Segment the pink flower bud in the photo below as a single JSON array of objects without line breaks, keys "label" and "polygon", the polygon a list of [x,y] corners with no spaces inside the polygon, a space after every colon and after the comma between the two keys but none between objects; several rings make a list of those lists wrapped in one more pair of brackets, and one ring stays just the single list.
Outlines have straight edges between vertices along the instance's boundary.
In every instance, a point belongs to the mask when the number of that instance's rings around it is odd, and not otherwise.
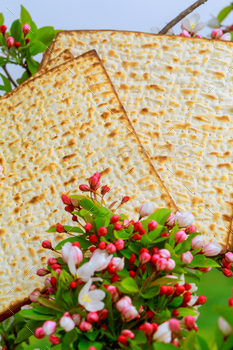
[{"label": "pink flower bud", "polygon": [[221,38],[221,40],[227,41],[231,41],[231,33],[225,33]]},{"label": "pink flower bud", "polygon": [[115,246],[117,250],[122,250],[124,247],[124,241],[122,239],[118,239],[115,243]]},{"label": "pink flower bud", "polygon": [[74,320],[75,325],[79,325],[80,324],[82,320],[82,316],[78,314],[73,314],[72,317],[73,322]]},{"label": "pink flower bud", "polygon": [[170,255],[171,256],[169,251],[166,249],[160,249],[159,252],[159,254],[161,258],[170,259]]},{"label": "pink flower bud", "polygon": [[214,256],[218,255],[221,251],[222,250],[222,246],[220,244],[211,242],[203,246],[202,251],[202,253],[206,256]]},{"label": "pink flower bud", "polygon": [[151,231],[155,230],[157,226],[157,222],[153,220],[151,220],[148,224],[148,230]]},{"label": "pink flower bud", "polygon": [[97,190],[97,189],[100,185],[99,178],[96,176],[94,175],[90,177],[88,181],[89,181],[90,188],[94,190],[94,191]]},{"label": "pink flower bud", "polygon": [[184,317],[184,323],[188,330],[194,329],[193,328],[195,324],[195,320],[193,316],[188,316]]},{"label": "pink flower bud", "polygon": [[110,293],[114,302],[116,302],[119,298],[119,296],[117,288],[114,286],[109,285],[105,285],[106,290]]},{"label": "pink flower bud", "polygon": [[219,317],[218,320],[218,326],[221,331],[222,332],[224,336],[228,336],[233,333],[233,329],[229,323],[222,317]]},{"label": "pink flower bud", "polygon": [[121,335],[126,337],[127,338],[134,339],[135,336],[133,332],[129,330],[125,329],[123,331],[122,329]]},{"label": "pink flower bud", "polygon": [[203,38],[203,36],[199,34],[198,34],[194,37],[199,38]]},{"label": "pink flower bud", "polygon": [[176,215],[174,215],[170,214],[165,223],[167,225],[165,226],[172,227],[175,225]]},{"label": "pink flower bud", "polygon": [[60,326],[67,332],[68,332],[75,328],[75,324],[74,319],[73,321],[70,317],[64,316],[62,316],[60,320]]},{"label": "pink flower bud", "polygon": [[97,350],[97,348],[93,346],[91,346],[87,349],[90,350]]},{"label": "pink flower bud", "polygon": [[142,331],[146,336],[150,336],[154,331],[153,325],[148,322],[145,323],[139,326],[139,331]]},{"label": "pink flower bud", "polygon": [[52,247],[51,242],[47,240],[46,240],[42,242],[42,247],[46,249],[51,249]]},{"label": "pink flower bud", "polygon": [[213,267],[209,267],[203,268],[199,267],[198,269],[202,272],[204,273],[208,273],[212,268]]},{"label": "pink flower bud", "polygon": [[104,309],[98,312],[99,318],[100,320],[104,320],[106,317],[107,319],[108,311],[107,309]]},{"label": "pink flower bud", "polygon": [[82,332],[86,332],[90,330],[91,328],[92,330],[92,324],[88,322],[84,321],[83,321],[79,324],[79,328]]},{"label": "pink flower bud", "polygon": [[185,37],[189,37],[189,32],[188,31],[184,29],[180,34],[180,36]]},{"label": "pink flower bud", "polygon": [[51,258],[48,259],[47,264],[50,266],[54,264],[57,264],[58,262],[56,258],[51,257]]},{"label": "pink flower bud", "polygon": [[43,330],[46,335],[49,335],[55,332],[56,332],[56,322],[52,321],[46,321],[43,325]]},{"label": "pink flower bud", "polygon": [[122,312],[125,307],[132,305],[132,301],[130,297],[127,296],[122,298],[116,303],[116,307],[120,313],[121,312]]},{"label": "pink flower bud", "polygon": [[160,255],[158,254],[153,254],[151,260],[152,264],[155,265],[156,265],[157,260],[161,259],[160,258]]},{"label": "pink flower bud", "polygon": [[140,264],[147,264],[151,259],[151,257],[149,253],[145,252],[143,252],[143,253],[139,255],[139,260]]},{"label": "pink flower bud", "polygon": [[233,276],[233,274],[231,270],[227,268],[223,268],[222,271],[223,274],[227,277],[228,277],[228,278]]},{"label": "pink flower bud", "polygon": [[155,267],[156,265],[156,269],[159,271],[163,271],[166,270],[168,263],[167,259],[161,258],[159,258],[156,262]]},{"label": "pink flower bud", "polygon": [[114,254],[112,253],[116,252],[116,248],[114,244],[113,243],[109,243],[106,247],[106,249],[109,254]]},{"label": "pink flower bud", "polygon": [[89,192],[91,189],[85,184],[81,184],[80,186],[79,184],[79,189],[84,192]]},{"label": "pink flower bud", "polygon": [[193,258],[193,256],[191,252],[190,251],[186,251],[188,252],[182,254],[181,257],[181,261],[185,264],[190,264],[192,262]]},{"label": "pink flower bud", "polygon": [[124,259],[126,258],[113,257],[115,258],[112,258],[111,262],[113,267],[117,273],[118,272],[121,271],[124,267]]},{"label": "pink flower bud", "polygon": [[223,36],[223,31],[220,29],[216,29],[218,28],[214,29],[213,29],[211,33],[212,40],[213,39],[217,39],[221,38],[222,34]]},{"label": "pink flower bud", "polygon": [[22,28],[24,35],[27,35],[30,31],[31,28],[30,25],[26,24],[22,26],[24,27]]},{"label": "pink flower bud", "polygon": [[40,327],[36,329],[34,335],[37,339],[41,339],[44,338],[45,334],[45,333],[42,327]]},{"label": "pink flower bud", "polygon": [[232,252],[228,252],[225,254],[225,258],[227,261],[232,263],[233,261],[233,253]]},{"label": "pink flower bud", "polygon": [[3,25],[0,26],[0,31],[4,36],[7,29],[7,26],[3,24]]},{"label": "pink flower bud", "polygon": [[35,291],[31,293],[29,298],[31,298],[29,299],[33,302],[37,302],[37,300],[40,296],[42,294],[38,291]]},{"label": "pink flower bud", "polygon": [[130,222],[128,219],[124,219],[122,222],[123,227],[125,227],[125,228],[129,226]]},{"label": "pink flower bud", "polygon": [[181,23],[181,29],[184,30],[185,28],[183,24],[183,20]]},{"label": "pink flower bud", "polygon": [[92,323],[90,324],[95,323],[99,321],[99,317],[97,313],[98,312],[89,312],[87,316],[87,322]]},{"label": "pink flower bud", "polygon": [[37,275],[40,276],[44,276],[50,273],[50,271],[44,268],[39,269],[37,271]]},{"label": "pink flower bud", "polygon": [[187,236],[185,232],[186,231],[181,230],[179,231],[175,234],[175,238],[174,236],[176,242],[179,243],[181,243],[186,240]]},{"label": "pink flower bud", "polygon": [[181,326],[180,327],[180,322],[176,319],[175,318],[171,318],[169,321],[169,327],[172,332],[176,333],[180,332]]},{"label": "pink flower bud", "polygon": [[71,199],[66,195],[62,195],[61,198],[64,204],[68,205],[72,205]]},{"label": "pink flower bud", "polygon": [[10,49],[13,45],[14,47],[14,38],[12,37],[8,37],[6,41],[8,49],[9,47]]},{"label": "pink flower bud", "polygon": [[60,338],[58,336],[54,335],[50,335],[49,337],[49,341],[54,345],[55,345],[60,343]]},{"label": "pink flower bud", "polygon": [[110,189],[107,185],[103,185],[105,186],[102,186],[101,190],[101,194],[104,196],[106,193],[110,191]]},{"label": "pink flower bud", "polygon": [[123,321],[124,322],[129,322],[134,319],[138,317],[139,315],[135,307],[131,305],[127,306],[122,310],[121,316]]},{"label": "pink flower bud", "polygon": [[185,231],[187,234],[195,233],[197,231],[196,226],[192,225],[188,227]]},{"label": "pink flower bud", "polygon": [[192,249],[199,249],[203,247],[204,243],[204,237],[202,235],[198,235],[196,236],[192,239],[191,244]]},{"label": "pink flower bud", "polygon": [[168,271],[170,271],[174,269],[176,265],[175,261],[172,259],[168,259],[167,262],[167,266],[165,270]]},{"label": "pink flower bud", "polygon": [[150,202],[143,203],[139,208],[139,213],[140,217],[143,217],[151,215],[154,211],[155,207],[154,209],[154,205],[153,203],[149,201]]},{"label": "pink flower bud", "polygon": [[121,204],[123,204],[129,201],[130,197],[128,196],[124,196],[122,199]]}]

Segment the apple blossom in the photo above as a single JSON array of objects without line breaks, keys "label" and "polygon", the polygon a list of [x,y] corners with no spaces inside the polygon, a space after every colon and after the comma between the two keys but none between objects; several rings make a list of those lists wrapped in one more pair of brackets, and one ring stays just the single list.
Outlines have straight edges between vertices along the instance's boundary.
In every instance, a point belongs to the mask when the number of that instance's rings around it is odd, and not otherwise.
[{"label": "apple blossom", "polygon": [[166,271],[170,271],[174,269],[176,265],[175,261],[172,259],[168,259],[167,262],[167,266],[165,270]]},{"label": "apple blossom", "polygon": [[151,231],[155,230],[157,226],[157,222],[153,220],[151,220],[148,224],[148,230]]},{"label": "apple blossom", "polygon": [[119,296],[117,288],[114,286],[109,285],[105,285],[106,290],[111,294],[113,302],[116,302],[119,298]]},{"label": "apple blossom", "polygon": [[176,233],[174,238],[177,243],[181,243],[186,240],[187,236],[184,230],[181,230],[177,232]]},{"label": "apple blossom", "polygon": [[193,222],[195,219],[193,215],[192,215],[190,211],[183,213],[177,212],[176,215],[176,220],[175,218],[177,225],[181,228],[185,228],[191,226]]},{"label": "apple blossom", "polygon": [[192,249],[199,249],[203,247],[204,245],[204,237],[202,235],[198,235],[196,236],[192,239],[191,244]]},{"label": "apple blossom", "polygon": [[43,330],[46,335],[49,335],[55,332],[56,332],[56,322],[52,321],[46,321],[43,325]]},{"label": "apple blossom", "polygon": [[185,264],[190,264],[192,262],[193,258],[193,256],[191,252],[189,251],[186,252],[182,254],[181,255],[181,261]]},{"label": "apple blossom", "polygon": [[37,339],[41,339],[44,338],[45,334],[45,333],[42,327],[40,327],[36,329],[34,333],[34,335]]},{"label": "apple blossom", "polygon": [[74,320],[75,325],[79,325],[80,324],[82,320],[82,316],[78,314],[73,314],[72,317],[73,322]]},{"label": "apple blossom", "polygon": [[140,264],[147,264],[151,259],[151,257],[149,253],[145,252],[141,253],[139,256],[139,260]]},{"label": "apple blossom", "polygon": [[213,29],[211,33],[211,38],[214,39],[218,39],[222,37],[223,33],[224,32],[220,29]]},{"label": "apple blossom", "polygon": [[181,326],[180,327],[180,322],[176,319],[175,318],[171,318],[168,323],[169,323],[169,327],[171,331],[176,333],[179,332],[180,332]]},{"label": "apple blossom", "polygon": [[226,33],[219,39],[226,41],[231,41],[231,34],[230,33]]},{"label": "apple blossom", "polygon": [[87,322],[92,323],[90,324],[95,323],[99,321],[99,317],[97,313],[98,312],[90,312],[89,314],[88,312],[87,318]]},{"label": "apple blossom", "polygon": [[116,248],[114,244],[113,243],[109,243],[106,247],[107,252],[110,254],[114,253],[115,251],[116,253]]},{"label": "apple blossom", "polygon": [[74,329],[75,328],[75,324],[74,320],[71,319],[71,317],[65,316],[63,315],[60,320],[60,326],[67,332],[68,332]]},{"label": "apple blossom", "polygon": [[192,35],[197,34],[195,33],[203,29],[207,24],[208,23],[200,22],[199,23],[200,17],[200,16],[197,12],[189,17],[189,19],[185,17],[183,20],[182,25],[182,29],[186,29]]},{"label": "apple blossom", "polygon": [[166,249],[160,249],[159,252],[160,257],[162,258],[169,259],[171,256],[170,252]]},{"label": "apple blossom", "polygon": [[220,244],[216,243],[213,242],[216,240],[213,240],[213,241],[203,246],[203,247],[201,252],[206,256],[214,256],[218,255],[221,251],[222,250],[222,246]]},{"label": "apple blossom", "polygon": [[213,28],[220,28],[220,24],[221,25],[218,19],[216,18],[218,17],[216,17],[211,14],[212,18],[212,19],[209,20],[207,24],[208,27]]},{"label": "apple blossom", "polygon": [[13,45],[14,47],[14,38],[12,37],[8,37],[6,41],[8,49],[9,47],[10,49]]},{"label": "apple blossom", "polygon": [[185,231],[187,234],[195,233],[197,231],[196,226],[192,225],[188,227],[187,227]]},{"label": "apple blossom", "polygon": [[83,321],[79,324],[79,328],[82,332],[86,332],[90,330],[91,328],[92,330],[92,324],[88,322],[84,321]]},{"label": "apple blossom", "polygon": [[218,320],[218,326],[221,331],[224,335],[225,336],[227,336],[233,333],[233,329],[229,323],[222,317],[219,317]]},{"label": "apple blossom", "polygon": [[90,291],[90,287],[92,283],[92,279],[90,279],[84,286],[81,290],[78,297],[79,304],[83,306],[87,311],[91,312],[95,312],[103,309],[105,304],[101,301],[105,298],[106,293],[103,291],[99,289],[94,290]]},{"label": "apple blossom", "polygon": [[172,333],[169,327],[169,322],[165,322],[158,326],[158,327],[157,331],[154,333],[153,338],[154,340],[166,343],[170,343],[172,339]]},{"label": "apple blossom", "polygon": [[190,36],[188,31],[184,29],[179,35],[183,37],[189,37]]},{"label": "apple blossom", "polygon": [[115,243],[115,246],[117,250],[122,250],[124,247],[124,241],[122,239],[118,239]]},{"label": "apple blossom", "polygon": [[70,271],[72,275],[75,275],[77,267],[83,259],[83,255],[81,250],[77,247],[73,245],[69,251],[68,266]]},{"label": "apple blossom", "polygon": [[227,252],[225,255],[226,262],[227,261],[233,263],[233,253],[231,252]]},{"label": "apple blossom", "polygon": [[113,257],[115,258],[112,258],[111,262],[113,267],[117,273],[118,272],[121,271],[124,267],[125,258]]},{"label": "apple blossom", "polygon": [[125,336],[127,338],[134,339],[135,336],[133,332],[129,330],[125,329],[123,331],[122,329],[121,335]]},{"label": "apple blossom", "polygon": [[123,322],[129,322],[134,319],[139,317],[139,315],[136,309],[133,305],[129,305],[124,308],[123,309],[121,313],[121,315]]},{"label": "apple blossom", "polygon": [[152,202],[148,201],[148,202],[142,204],[139,208],[139,213],[140,217],[143,217],[151,215],[154,211],[155,209],[154,204]]},{"label": "apple blossom", "polygon": [[126,296],[122,298],[116,303],[116,307],[120,313],[121,312],[122,312],[125,307],[132,305],[132,301],[130,297]]},{"label": "apple blossom", "polygon": [[168,262],[167,259],[161,258],[159,258],[155,263],[156,268],[158,271],[162,271],[166,270],[167,266],[168,266]]}]

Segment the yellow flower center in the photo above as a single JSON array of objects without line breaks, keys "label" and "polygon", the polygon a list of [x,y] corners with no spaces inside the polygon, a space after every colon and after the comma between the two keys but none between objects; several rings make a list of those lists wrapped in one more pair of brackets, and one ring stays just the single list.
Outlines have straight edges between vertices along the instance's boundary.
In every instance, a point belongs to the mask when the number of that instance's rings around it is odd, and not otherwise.
[{"label": "yellow flower center", "polygon": [[191,27],[192,30],[195,26],[195,24],[192,24]]},{"label": "yellow flower center", "polygon": [[85,294],[84,296],[83,294],[82,301],[86,302],[90,302],[92,300],[90,299],[88,294]]}]

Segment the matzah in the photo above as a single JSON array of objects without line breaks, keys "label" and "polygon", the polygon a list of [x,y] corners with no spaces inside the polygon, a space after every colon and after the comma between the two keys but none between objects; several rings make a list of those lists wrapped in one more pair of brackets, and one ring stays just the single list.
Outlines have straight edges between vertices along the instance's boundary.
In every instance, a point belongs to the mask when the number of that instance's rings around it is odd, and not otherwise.
[{"label": "matzah", "polygon": [[[54,235],[45,232],[49,227],[58,223],[65,224],[73,224],[70,214],[65,211],[60,198],[62,194],[71,194],[80,193],[78,186],[95,172],[101,172],[104,183],[110,185],[111,191],[107,197],[108,204],[118,199],[118,205],[124,195],[130,196],[130,201],[125,204],[121,211],[138,218],[139,204],[151,200],[157,208],[166,207],[176,209],[172,201],[147,156],[140,149],[138,140],[116,93],[96,52],[93,50],[45,73],[24,85],[8,98],[0,101],[0,164],[5,168],[1,178],[0,229],[1,244],[0,255],[1,260],[0,283],[0,312],[4,312],[7,307],[11,308],[27,296],[34,288],[43,286],[43,278],[36,276],[36,270],[46,264],[45,250],[40,246],[43,239],[51,239],[52,243],[65,238],[65,234]],[[131,155],[123,153],[127,144],[134,145]]]},{"label": "matzah", "polygon": [[55,56],[51,57],[50,58],[50,54],[53,48],[54,42],[53,40],[48,48],[47,46],[47,50],[43,53],[42,59],[39,66],[38,70],[40,70],[46,66],[49,61],[53,58],[55,58]]},{"label": "matzah", "polygon": [[[155,167],[177,206],[181,212],[189,210],[194,214],[196,227],[205,234],[208,241],[214,238],[223,246],[223,252],[228,243],[230,229],[232,225],[233,172],[232,159],[233,139],[232,135],[233,125],[232,113],[233,72],[231,64],[233,53],[233,43],[214,40],[187,38],[176,36],[165,36],[135,32],[100,30],[61,32],[57,35],[52,52],[56,55],[68,47],[74,56],[91,49],[96,49],[108,73],[142,143],[148,152]],[[233,238],[231,240],[228,250],[232,248]]]}]

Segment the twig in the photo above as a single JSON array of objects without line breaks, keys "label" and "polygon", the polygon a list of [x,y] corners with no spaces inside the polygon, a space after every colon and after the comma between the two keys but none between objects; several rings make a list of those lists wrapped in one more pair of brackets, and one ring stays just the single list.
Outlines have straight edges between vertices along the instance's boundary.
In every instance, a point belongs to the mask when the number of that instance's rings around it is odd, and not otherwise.
[{"label": "twig", "polygon": [[208,0],[199,0],[182,12],[174,19],[167,24],[158,34],[166,34],[170,28],[171,28],[175,25],[185,17],[192,12],[198,7],[206,2]]},{"label": "twig", "polygon": [[28,67],[27,63],[26,61],[24,65],[23,63],[23,67],[26,69],[28,76],[29,77],[33,76],[32,75]]},{"label": "twig", "polygon": [[17,87],[17,85],[12,78],[7,70],[5,65],[2,66],[2,67],[6,74],[8,78],[14,86],[15,87]]}]

